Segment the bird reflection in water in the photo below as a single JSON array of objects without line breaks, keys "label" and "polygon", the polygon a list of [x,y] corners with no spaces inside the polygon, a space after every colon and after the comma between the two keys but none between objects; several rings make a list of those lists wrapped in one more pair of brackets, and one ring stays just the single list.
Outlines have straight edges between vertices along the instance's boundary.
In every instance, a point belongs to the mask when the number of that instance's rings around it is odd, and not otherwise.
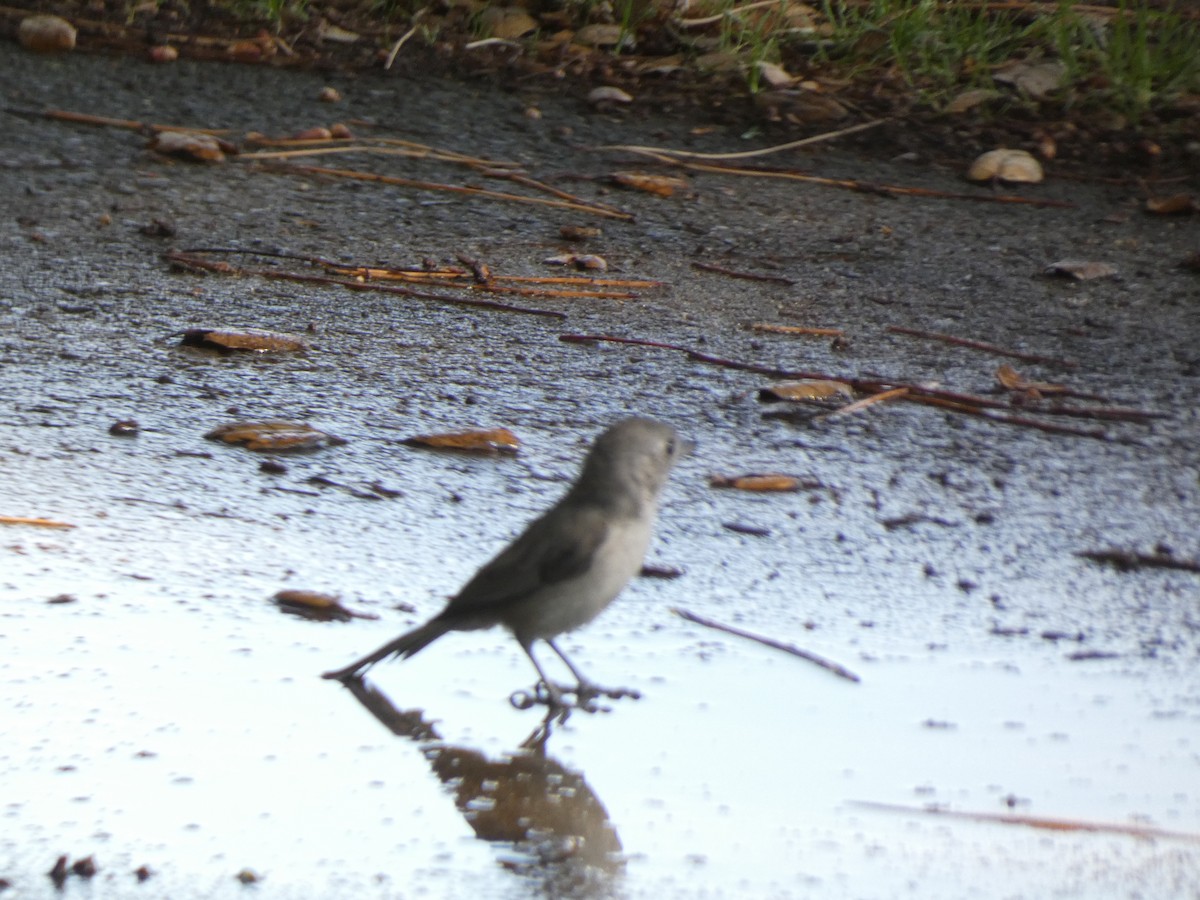
[{"label": "bird reflection in water", "polygon": [[613,877],[623,870],[622,846],[606,810],[581,773],[569,770],[545,751],[554,724],[562,712],[552,707],[539,727],[514,751],[494,759],[475,749],[447,744],[421,710],[398,710],[383,692],[356,677],[343,682],[354,697],[390,731],[417,744],[434,774],[451,791],[456,806],[479,839],[509,845],[512,851],[501,858],[501,864],[512,871],[538,879],[552,896],[585,896],[611,887]]}]

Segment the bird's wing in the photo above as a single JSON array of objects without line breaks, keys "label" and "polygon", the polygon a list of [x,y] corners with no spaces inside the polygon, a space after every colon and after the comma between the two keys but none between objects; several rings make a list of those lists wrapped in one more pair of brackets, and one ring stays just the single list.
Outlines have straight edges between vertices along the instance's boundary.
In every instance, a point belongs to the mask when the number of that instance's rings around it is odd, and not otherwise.
[{"label": "bird's wing", "polygon": [[608,535],[607,518],[600,509],[576,509],[568,516],[556,516],[557,509],[534,521],[521,536],[481,569],[448,604],[442,615],[456,616],[476,612],[486,612],[525,599],[538,589],[582,575],[591,566],[595,553]]}]

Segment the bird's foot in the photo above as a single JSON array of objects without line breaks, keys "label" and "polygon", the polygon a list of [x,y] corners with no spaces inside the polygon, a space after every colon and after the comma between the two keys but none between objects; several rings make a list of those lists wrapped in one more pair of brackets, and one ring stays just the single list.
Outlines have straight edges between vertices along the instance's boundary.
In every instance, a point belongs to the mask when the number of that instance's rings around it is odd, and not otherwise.
[{"label": "bird's foot", "polygon": [[573,687],[540,681],[530,691],[516,691],[510,698],[512,705],[518,709],[525,710],[537,705],[543,705],[559,713],[558,721],[563,722],[571,710],[579,710],[590,713],[610,712],[612,708],[597,702],[602,698],[615,700],[625,698],[640,699],[640,692],[627,688],[607,688],[588,682],[581,682]]}]

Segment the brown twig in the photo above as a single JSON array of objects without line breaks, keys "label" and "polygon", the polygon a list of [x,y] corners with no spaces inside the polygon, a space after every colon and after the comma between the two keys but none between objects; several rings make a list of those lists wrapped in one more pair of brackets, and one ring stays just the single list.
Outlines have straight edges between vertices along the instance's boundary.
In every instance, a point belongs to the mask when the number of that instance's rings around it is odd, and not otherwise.
[{"label": "brown twig", "polygon": [[273,171],[306,174],[373,182],[425,190],[455,193],[469,196],[544,206],[628,221],[632,221],[634,217],[629,213],[601,206],[490,190],[481,188],[412,179],[364,171],[332,168],[322,166],[271,164],[265,167]]},{"label": "brown twig", "polygon": [[1078,362],[1016,351],[1007,349],[981,341],[901,326],[889,326],[886,330],[891,333],[929,339],[974,349],[1024,361],[1051,365],[1072,369],[1078,367]]},{"label": "brown twig", "polygon": [[777,283],[789,286],[795,284],[794,280],[781,276],[753,273],[734,270],[714,264],[695,261],[691,263],[693,268],[716,273],[739,279],[763,282]]},{"label": "brown twig", "polygon": [[811,662],[831,672],[838,677],[857,683],[861,681],[859,676],[839,664],[791,644],[785,643],[718,622],[680,608],[676,607],[670,610],[685,620],[735,636],[741,637],[790,654]]},{"label": "brown twig", "polygon": [[844,329],[797,326],[768,323],[754,323],[750,325],[750,330],[766,333],[840,337],[845,335]]},{"label": "brown twig", "polygon": [[0,515],[0,524],[9,525],[26,525],[39,527],[63,529],[72,529],[76,527],[74,524],[48,519],[36,517],[28,517]]},{"label": "brown twig", "polygon": [[151,132],[174,131],[215,136],[228,134],[230,129],[206,129],[183,126],[148,123],[136,120],[120,119],[54,108],[39,110],[26,110],[9,107],[7,111],[14,114],[40,117],[54,120],[94,126],[117,128],[142,132]]},{"label": "brown twig", "polygon": [[890,812],[943,816],[971,821],[1030,827],[1053,831],[1074,832],[1093,832],[1124,835],[1141,838],[1166,838],[1200,842],[1200,835],[1184,832],[1171,831],[1155,827],[1120,823],[1102,823],[1083,820],[1050,818],[1046,817],[995,813],[978,813],[955,811],[937,807],[916,807],[871,801],[852,801],[856,806]]},{"label": "brown twig", "polygon": [[1116,549],[1108,550],[1086,551],[1078,551],[1075,555],[1095,562],[1111,564],[1121,571],[1129,571],[1145,568],[1161,568],[1200,573],[1200,561],[1178,559],[1166,553],[1160,552],[1149,554],[1139,552]]},{"label": "brown twig", "polygon": [[179,251],[169,251],[163,255],[169,261],[184,268],[233,275],[246,275],[278,280],[338,286],[357,291],[374,291],[412,298],[501,311],[556,318],[566,318],[566,314],[559,311],[529,308],[488,300],[418,291],[405,287],[313,274],[295,273],[269,269],[258,269],[238,267],[227,263],[217,263]]}]

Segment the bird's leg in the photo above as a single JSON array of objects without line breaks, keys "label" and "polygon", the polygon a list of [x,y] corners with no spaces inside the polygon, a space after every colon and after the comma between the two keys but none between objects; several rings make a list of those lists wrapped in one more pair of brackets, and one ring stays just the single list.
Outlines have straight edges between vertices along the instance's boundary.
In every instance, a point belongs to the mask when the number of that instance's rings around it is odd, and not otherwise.
[{"label": "bird's leg", "polygon": [[602,696],[613,700],[628,697],[634,699],[639,699],[641,695],[637,690],[622,687],[616,688],[609,688],[603,687],[591,681],[580,672],[560,648],[559,649],[552,639],[545,639],[545,643],[560,657],[577,681],[577,686],[570,692],[575,694],[577,707],[587,712],[608,711],[596,704],[595,699]]},{"label": "bird's leg", "polygon": [[548,705],[550,717],[555,717],[561,722],[565,721],[572,705],[563,698],[564,687],[552,682],[548,677],[532,651],[531,642],[518,640],[537,671],[540,680],[534,688],[532,696],[523,692],[513,695],[512,703],[519,708],[527,708],[536,703]]}]

